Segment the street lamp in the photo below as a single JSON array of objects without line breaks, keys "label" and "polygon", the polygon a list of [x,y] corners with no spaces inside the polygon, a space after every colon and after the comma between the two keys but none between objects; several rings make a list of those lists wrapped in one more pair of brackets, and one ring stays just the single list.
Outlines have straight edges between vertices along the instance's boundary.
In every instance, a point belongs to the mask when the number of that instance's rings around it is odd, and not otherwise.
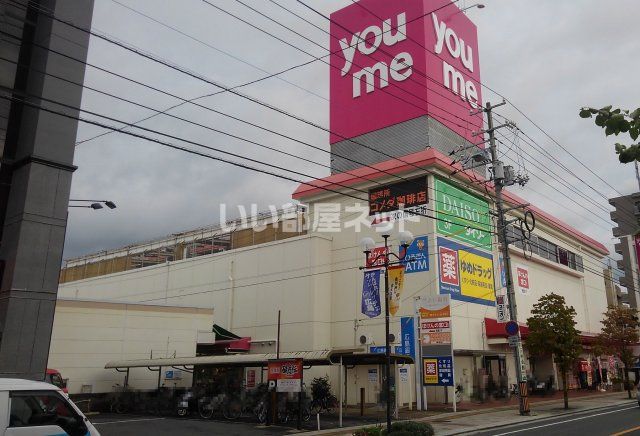
[{"label": "street lamp", "polygon": [[[405,257],[407,249],[414,239],[413,235],[408,231],[402,231],[398,233],[398,239],[400,244],[403,249],[399,255],[389,252],[388,240],[391,236],[388,234],[383,234],[384,244],[384,251],[373,259],[369,259],[369,255],[375,247],[375,242],[371,237],[366,237],[361,240],[361,245],[365,258],[365,267],[359,267],[364,270],[369,265],[374,265],[382,258],[384,271],[385,309],[385,372],[386,384],[385,388],[386,404],[387,434],[391,434],[391,404],[390,373],[390,335],[389,288],[388,272],[389,266],[401,264]],[[398,261],[390,261],[391,256],[395,257]]]},{"label": "street lamp", "polygon": [[90,205],[69,205],[70,208],[91,208],[95,210],[103,209],[103,204],[110,209],[114,209],[118,206],[112,201],[106,200],[90,200],[70,199],[69,202],[90,202]]},{"label": "street lamp", "polygon": [[485,5],[480,3],[476,3],[476,4],[471,5],[460,10],[459,12],[463,12],[464,11],[475,7],[479,9],[481,9],[485,8]]}]

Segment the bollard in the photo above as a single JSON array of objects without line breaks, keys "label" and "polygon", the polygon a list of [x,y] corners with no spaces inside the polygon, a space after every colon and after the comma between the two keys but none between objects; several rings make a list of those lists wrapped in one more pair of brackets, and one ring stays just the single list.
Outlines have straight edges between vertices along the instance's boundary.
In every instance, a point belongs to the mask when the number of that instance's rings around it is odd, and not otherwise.
[{"label": "bollard", "polygon": [[322,430],[320,428],[320,413],[318,413],[316,414],[317,420],[317,429],[318,431]]},{"label": "bollard", "polygon": [[360,388],[360,416],[364,416],[364,412],[365,396],[365,388]]}]

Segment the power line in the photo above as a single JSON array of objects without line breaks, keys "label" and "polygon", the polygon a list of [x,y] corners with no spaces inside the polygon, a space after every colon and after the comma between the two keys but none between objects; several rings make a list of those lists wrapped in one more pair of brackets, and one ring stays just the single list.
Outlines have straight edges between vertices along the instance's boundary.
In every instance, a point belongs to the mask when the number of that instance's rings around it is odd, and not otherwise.
[{"label": "power line", "polygon": [[[138,52],[134,49],[128,48],[128,50],[133,50],[131,51]],[[114,42],[118,45],[122,46],[122,43]],[[415,165],[411,165],[421,169],[423,169]],[[178,67],[172,66],[172,68],[176,68],[180,69]],[[161,61],[156,61],[161,63],[163,62]],[[188,72],[186,72],[186,74],[191,74]],[[206,79],[202,79],[200,80],[205,80],[206,82]],[[392,156],[391,156],[389,157],[396,158]],[[266,106],[270,107],[269,105]],[[64,23],[67,24],[69,23]],[[329,129],[324,129],[327,130]]]},{"label": "power line", "polygon": [[[236,117],[225,113],[193,102],[138,81],[102,68],[89,63],[84,62],[58,51],[44,47],[36,43],[31,44],[41,48],[46,49],[53,53],[84,64],[91,67],[142,86],[149,88],[161,93],[180,99],[216,113],[261,129],[323,152],[337,156],[353,162],[359,165],[367,167],[394,177],[407,182],[414,182],[414,180],[407,179],[391,172],[384,170],[380,170],[368,164],[363,163],[346,156],[342,156],[336,153],[332,153],[324,149],[294,138]],[[141,104],[90,87],[86,88],[132,104],[140,105]],[[118,122],[126,125],[115,131],[120,131],[127,127],[137,127],[133,124],[118,120]],[[72,82],[59,76],[52,75],[48,73],[43,73],[80,86],[77,82]],[[167,116],[187,121],[176,116],[167,114]],[[426,170],[412,163],[411,165],[422,170]],[[141,105],[150,110],[157,110],[144,105]],[[478,205],[485,205],[482,203],[471,202]],[[370,179],[359,177],[364,180],[371,181]],[[6,61],[14,63],[13,61],[2,58]],[[198,124],[199,126],[212,129],[203,125]],[[387,156],[393,158],[393,156],[383,153]],[[216,130],[221,133],[228,134],[225,132]],[[369,146],[365,147],[377,151]],[[450,182],[455,182],[449,177]],[[453,197],[458,198],[456,195],[450,195]],[[0,34],[5,34],[1,30]],[[405,162],[400,159],[401,162]],[[248,140],[250,142],[255,142]]]},{"label": "power line", "polygon": [[[363,202],[368,202],[368,199],[364,199],[348,193],[341,192],[331,188],[316,185],[309,181],[306,182],[289,176],[254,167],[244,164],[193,150],[154,138],[128,131],[124,131],[120,130],[119,133],[139,138],[175,149],[216,160],[246,169],[267,174],[276,177],[295,182],[340,195],[350,197]],[[308,175],[253,159],[244,157],[196,142],[172,135],[141,127],[136,125],[136,128],[147,131],[211,150],[243,159],[266,166],[309,177]],[[15,97],[0,95],[0,98],[13,101],[54,114],[86,123],[107,129],[117,130],[117,127],[112,126],[96,121],[74,116],[43,107]],[[433,219],[451,224],[456,224],[438,216],[433,216],[414,211],[410,211],[411,214]],[[55,101],[40,97],[41,100],[48,101],[61,106],[65,106],[74,110],[79,111],[80,109]],[[114,118],[84,110],[86,113],[117,122],[122,122]],[[496,234],[489,230],[469,225],[464,227],[477,230],[491,234]],[[331,184],[354,191],[359,190],[336,182]],[[438,212],[439,215],[456,216],[446,213]],[[433,209],[426,209],[433,211]]]},{"label": "power line", "polygon": [[[350,142],[366,148],[390,158],[394,159],[416,168],[424,171],[426,169],[379,150],[362,143],[344,137],[322,126],[276,107],[218,84],[193,72],[184,70],[163,60],[148,54],[143,53],[138,49],[129,46],[123,42],[113,40],[107,36],[96,34],[90,30],[82,28],[73,24],[57,18],[53,15],[50,15],[51,18],[62,23],[95,36],[134,53],[200,80],[213,85],[233,94],[280,113],[311,126],[342,137]],[[115,76],[169,95],[173,95],[124,76],[85,62],[83,63],[99,70]],[[78,62],[83,62],[69,56],[49,48],[40,46],[36,42],[32,44]],[[197,106],[210,110],[212,109],[195,103],[191,103]],[[5,34],[14,38],[13,36],[4,32],[0,31],[0,34]],[[173,97],[181,99],[180,97],[175,96]],[[219,111],[213,111],[219,113]]]}]

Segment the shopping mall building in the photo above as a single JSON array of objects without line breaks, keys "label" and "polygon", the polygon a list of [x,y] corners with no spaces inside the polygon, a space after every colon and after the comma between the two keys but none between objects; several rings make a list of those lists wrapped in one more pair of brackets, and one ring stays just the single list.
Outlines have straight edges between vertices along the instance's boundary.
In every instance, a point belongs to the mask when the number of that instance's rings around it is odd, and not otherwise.
[{"label": "shopping mall building", "polygon": [[[304,378],[327,374],[349,404],[359,403],[362,387],[369,404],[380,400],[385,313],[376,316],[363,296],[364,255],[359,241],[368,236],[381,246],[383,233],[390,233],[391,253],[399,253],[398,230],[403,227],[415,236],[404,272],[404,284],[395,296],[391,328],[394,344],[394,379],[400,405],[415,401],[422,379],[416,348],[408,346],[401,320],[416,316],[415,298],[450,294],[455,381],[467,399],[515,383],[515,363],[495,298],[505,294],[505,276],[496,235],[494,194],[484,166],[464,170],[460,164],[482,147],[483,114],[475,110],[483,105],[476,27],[450,0],[364,0],[331,14],[331,132],[332,174],[300,185],[292,194],[298,205],[271,216],[261,214],[252,222],[229,222],[67,261],[62,271],[49,363],[69,379],[70,392],[106,392],[122,380],[127,369],[129,385],[146,389],[157,384],[191,385],[190,369],[208,367],[239,367],[246,386],[255,385],[264,376],[261,368],[278,348],[283,357],[300,356],[307,360]],[[573,388],[591,377],[590,341],[597,332],[607,303],[601,261],[609,252],[602,244],[517,196],[514,188],[504,194],[512,223],[509,228],[515,295],[522,335],[526,338],[525,322],[538,298],[551,292],[562,295],[577,312],[576,321],[585,347],[584,358],[570,379]],[[530,357],[525,347],[527,375],[558,388],[558,374],[550,356]],[[534,214],[537,225],[525,242],[517,223],[527,209]],[[427,388],[428,399],[442,401],[444,388]]]}]

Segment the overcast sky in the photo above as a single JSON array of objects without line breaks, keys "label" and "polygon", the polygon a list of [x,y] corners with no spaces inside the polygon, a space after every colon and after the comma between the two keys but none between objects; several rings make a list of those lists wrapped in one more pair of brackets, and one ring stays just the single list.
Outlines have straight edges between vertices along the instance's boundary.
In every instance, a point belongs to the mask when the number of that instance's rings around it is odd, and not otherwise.
[{"label": "overcast sky", "polygon": [[[638,190],[632,166],[619,164],[612,145],[616,139],[605,139],[603,131],[577,115],[581,105],[601,107],[610,104],[632,109],[640,105],[640,87],[637,82],[640,60],[638,54],[640,2],[633,0],[484,0],[485,9],[470,9],[467,14],[478,25],[482,81],[509,99],[589,168],[623,194]],[[77,146],[75,162],[79,169],[74,173],[71,198],[107,199],[118,203],[115,210],[70,209],[65,259],[218,222],[220,203],[267,206],[288,203],[296,184],[183,153],[115,132]],[[199,0],[95,0],[93,28],[199,74],[233,87],[309,60],[309,56],[246,25]],[[532,180],[524,189],[515,189],[518,194],[611,247],[613,243],[605,198],[619,195],[560,148],[512,108],[506,105],[497,111],[513,120],[554,158],[553,162],[522,141],[522,147],[545,165],[535,164],[557,173],[599,206],[588,203],[531,164],[527,166]],[[306,163],[162,115],[141,125],[319,177],[328,175],[329,156],[188,104],[170,113],[312,159],[325,166]],[[320,61],[291,72],[244,88],[243,92],[321,125],[329,127],[329,67]],[[88,61],[185,98],[191,98],[216,92],[216,88],[147,60],[93,37],[90,43]],[[201,104],[288,134],[329,150],[329,134],[229,94],[223,94],[197,100]],[[86,84],[162,110],[180,101],[87,68]],[[234,0],[208,0],[214,4],[315,55],[325,55],[326,51],[260,16]],[[83,97],[83,108],[131,122],[154,113],[86,90]],[[266,0],[242,1],[327,48],[329,36]],[[293,0],[273,0],[327,30],[328,22]],[[352,3],[348,0],[304,0],[326,14]],[[80,125],[77,139],[84,140],[104,131],[95,127]],[[179,30],[182,35],[121,5],[125,5]],[[500,98],[483,89],[483,99],[499,103]],[[557,166],[558,161],[580,176],[584,183]],[[538,180],[538,175],[557,190]],[[565,194],[587,208],[576,205]],[[462,6],[474,4],[460,0]]]}]

